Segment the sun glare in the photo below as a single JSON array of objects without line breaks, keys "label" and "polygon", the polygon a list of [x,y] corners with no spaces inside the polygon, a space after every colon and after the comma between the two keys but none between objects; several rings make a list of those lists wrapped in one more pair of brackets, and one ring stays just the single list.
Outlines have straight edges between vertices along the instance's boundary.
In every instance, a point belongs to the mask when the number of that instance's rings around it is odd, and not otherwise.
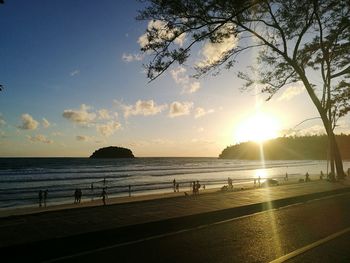
[{"label": "sun glare", "polygon": [[238,142],[252,141],[261,143],[261,142],[278,137],[278,134],[280,127],[278,120],[274,116],[265,114],[265,113],[260,112],[241,122],[238,126],[235,133],[235,140]]}]

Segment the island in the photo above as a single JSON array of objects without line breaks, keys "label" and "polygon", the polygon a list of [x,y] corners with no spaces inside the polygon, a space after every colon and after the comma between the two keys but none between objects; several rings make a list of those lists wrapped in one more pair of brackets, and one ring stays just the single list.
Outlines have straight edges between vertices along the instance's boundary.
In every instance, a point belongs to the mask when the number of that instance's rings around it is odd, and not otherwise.
[{"label": "island", "polygon": [[113,146],[111,146],[107,147],[101,148],[95,151],[89,158],[135,158],[131,150],[126,148]]},{"label": "island", "polygon": [[[328,154],[328,139],[326,135],[311,135],[309,136],[304,136],[280,137],[266,141],[261,144],[254,142],[245,142],[226,147],[219,156],[220,159],[230,159],[253,160],[260,160],[262,155],[262,149],[265,160],[327,160]],[[336,138],[341,155],[344,160],[350,160],[350,135],[341,134],[336,136]]]}]

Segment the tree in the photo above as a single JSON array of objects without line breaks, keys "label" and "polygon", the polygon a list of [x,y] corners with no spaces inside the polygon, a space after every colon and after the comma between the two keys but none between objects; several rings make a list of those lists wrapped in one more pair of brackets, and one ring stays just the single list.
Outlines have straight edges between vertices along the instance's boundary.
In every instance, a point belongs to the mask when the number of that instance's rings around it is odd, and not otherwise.
[{"label": "tree", "polygon": [[[250,66],[250,74],[239,72],[238,76],[246,81],[245,88],[250,88],[259,85],[262,92],[268,94],[267,101],[282,88],[290,83],[301,82],[305,88],[311,100],[317,109],[328,136],[332,170],[334,174],[334,163],[339,177],[344,175],[342,161],[334,133],[337,120],[349,112],[350,74],[350,2],[346,0],[261,0],[251,1],[237,0],[233,1],[217,0],[147,0],[148,5],[140,12],[138,19],[151,21],[145,34],[140,41],[142,51],[152,55],[152,59],[146,66],[149,78],[153,80],[163,73],[174,63],[182,64],[187,61],[194,46],[201,43],[218,47],[222,47],[219,54],[198,63],[194,67],[196,71],[195,77],[199,77],[209,72],[218,72],[223,68],[231,69],[240,55],[248,50],[254,49],[258,50],[257,66]],[[315,75],[319,81],[313,82]]]}]

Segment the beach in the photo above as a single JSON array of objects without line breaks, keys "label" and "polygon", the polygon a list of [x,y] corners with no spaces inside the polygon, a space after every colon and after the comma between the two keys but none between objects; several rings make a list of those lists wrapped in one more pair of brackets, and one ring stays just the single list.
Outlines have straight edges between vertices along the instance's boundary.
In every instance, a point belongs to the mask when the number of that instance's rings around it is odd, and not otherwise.
[{"label": "beach", "polygon": [[[232,191],[221,191],[217,189],[200,191],[198,196],[191,195],[187,196],[183,193],[173,193],[108,199],[105,207],[101,200],[97,200],[75,204],[67,204],[43,208],[38,207],[1,211],[1,246],[25,242],[32,242],[38,239],[45,239],[96,231],[98,230],[125,226],[186,216],[247,206],[248,205],[310,194],[346,189],[350,186],[348,180],[336,183],[331,183],[325,180],[315,180],[308,183],[300,183],[292,182],[277,186],[261,188],[245,188]],[[43,236],[33,234],[39,229]],[[21,231],[17,232],[19,226]]]},{"label": "beach", "polygon": [[[173,179],[179,186],[179,192],[190,191],[190,186],[193,181],[199,181],[202,187],[205,185],[206,190],[219,188],[226,184],[228,177],[232,179],[234,185],[240,185],[251,184],[260,177],[262,181],[270,177],[281,182],[287,173],[290,180],[303,178],[306,172],[317,175],[322,171],[327,172],[327,166],[325,161],[302,160],[298,161],[264,161],[224,160],[213,158],[137,158],[128,160],[110,159],[94,160],[86,158],[0,158],[0,211],[23,207],[34,207],[38,205],[38,194],[47,192],[47,197],[43,198],[42,202],[47,202],[48,206],[64,204],[71,204],[74,199],[74,192],[79,189],[82,193],[82,202],[100,198],[103,188],[105,188],[109,197],[124,197],[144,195],[165,194],[173,191]],[[344,169],[350,167],[350,162],[344,162]]]},{"label": "beach", "polygon": [[[103,206],[101,195],[94,198],[84,198],[81,203],[73,203],[73,196],[70,203],[66,202],[61,204],[48,201],[46,206],[43,205],[39,207],[38,203],[25,207],[19,207],[3,209],[0,209],[0,218],[3,217],[40,213],[52,211],[57,211],[69,209],[77,209],[81,208]],[[193,195],[191,187],[187,187],[178,192],[175,192],[170,189],[166,192],[163,191],[158,193],[146,193],[128,196],[120,196],[107,198],[107,205],[121,204],[160,199],[169,198],[182,197],[186,195],[190,196]],[[250,190],[259,188],[258,181],[257,179],[254,185],[254,181],[244,182],[238,182],[233,184],[233,192],[240,192],[244,190]],[[220,188],[228,185],[226,181],[221,184],[217,184],[216,187],[208,188],[204,189],[203,186],[200,190],[200,195],[229,192]],[[286,185],[298,183],[298,180],[306,177],[301,175],[297,177],[291,178],[287,181],[281,176],[278,181],[279,185]],[[310,176],[311,180],[315,181],[319,180],[319,175],[311,174]],[[261,179],[262,184],[266,179]]]}]

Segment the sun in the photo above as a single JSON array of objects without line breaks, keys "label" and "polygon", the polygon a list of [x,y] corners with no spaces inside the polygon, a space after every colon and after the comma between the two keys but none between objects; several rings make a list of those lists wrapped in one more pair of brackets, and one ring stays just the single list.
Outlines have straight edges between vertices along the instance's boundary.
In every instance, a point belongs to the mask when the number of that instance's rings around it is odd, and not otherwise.
[{"label": "sun", "polygon": [[235,141],[240,142],[252,141],[260,143],[270,139],[277,138],[279,134],[280,124],[277,118],[272,115],[261,112],[259,112],[254,115],[246,119],[241,123],[238,126],[235,132]]}]

